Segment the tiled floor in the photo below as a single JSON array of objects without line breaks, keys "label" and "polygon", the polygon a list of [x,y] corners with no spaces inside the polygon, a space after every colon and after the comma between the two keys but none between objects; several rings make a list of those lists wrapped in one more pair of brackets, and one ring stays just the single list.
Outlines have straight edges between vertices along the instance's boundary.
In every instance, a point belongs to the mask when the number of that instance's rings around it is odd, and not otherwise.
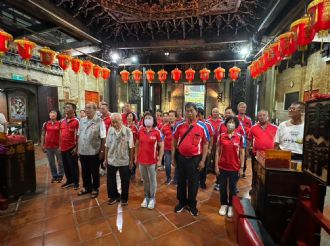
[{"label": "tiled floor", "polygon": [[[176,204],[176,187],[172,185],[165,185],[165,171],[158,172],[158,181],[157,202],[155,210],[150,210],[139,208],[143,198],[143,187],[138,178],[131,183],[130,190],[129,205],[125,207],[118,205],[107,205],[105,177],[101,178],[100,196],[94,201],[87,196],[77,197],[77,191],[60,189],[60,184],[51,184],[47,162],[44,155],[37,149],[36,153],[37,163],[37,190],[35,194],[22,196],[20,201],[10,205],[12,213],[0,216],[0,245],[87,245],[181,245],[234,245],[231,220],[218,215],[219,203],[219,192],[213,191],[212,187],[215,177],[212,175],[208,175],[206,191],[199,190],[198,197],[198,206],[200,213],[198,217],[193,217],[186,211],[179,214],[174,213],[173,209]],[[248,196],[250,177],[250,170],[247,179],[239,181],[240,196]]]}]

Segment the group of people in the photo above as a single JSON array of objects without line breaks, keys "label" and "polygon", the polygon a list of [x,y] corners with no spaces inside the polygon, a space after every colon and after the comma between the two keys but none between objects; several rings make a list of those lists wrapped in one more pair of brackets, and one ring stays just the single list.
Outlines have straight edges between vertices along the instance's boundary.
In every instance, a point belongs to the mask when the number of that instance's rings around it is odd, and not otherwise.
[{"label": "group of people", "polygon": [[[83,186],[78,195],[90,194],[91,198],[97,198],[99,190],[100,180],[99,167],[106,168],[107,178],[108,205],[119,203],[123,205],[128,205],[130,180],[138,167],[144,187],[144,198],[141,204],[143,208],[153,209],[156,204],[157,178],[157,170],[164,165],[166,172],[166,184],[176,184],[178,203],[173,210],[178,213],[186,209],[194,216],[198,216],[197,202],[196,198],[199,188],[206,189],[206,174],[211,171],[217,175],[215,189],[220,191],[220,204],[219,215],[231,217],[233,213],[231,205],[232,196],[238,193],[237,184],[239,177],[246,178],[246,164],[251,150],[252,166],[255,161],[256,152],[276,148],[292,151],[294,158],[302,158],[302,145],[304,104],[299,102],[293,103],[289,109],[290,120],[284,122],[278,127],[270,123],[267,110],[259,110],[257,117],[257,122],[253,124],[251,118],[246,115],[247,106],[243,101],[237,105],[237,117],[232,108],[227,107],[222,118],[217,107],[212,109],[212,113],[206,120],[204,110],[191,103],[187,102],[184,109],[184,118],[181,117],[180,110],[163,113],[159,110],[154,114],[150,111],[146,111],[140,121],[135,113],[131,111],[130,104],[125,104],[124,113],[109,113],[108,103],[101,103],[99,110],[96,104],[88,103],[79,121],[75,116],[76,106],[70,103],[65,105],[65,118],[60,121],[56,121],[56,111],[49,112],[50,120],[44,123],[41,144],[48,157],[52,176],[52,182],[61,182],[65,173],[66,182],[62,184],[63,189],[69,187],[79,190],[79,172],[78,157],[81,163]],[[117,187],[117,172],[119,172],[121,187],[120,194]],[[58,166],[54,163],[57,158]]]}]

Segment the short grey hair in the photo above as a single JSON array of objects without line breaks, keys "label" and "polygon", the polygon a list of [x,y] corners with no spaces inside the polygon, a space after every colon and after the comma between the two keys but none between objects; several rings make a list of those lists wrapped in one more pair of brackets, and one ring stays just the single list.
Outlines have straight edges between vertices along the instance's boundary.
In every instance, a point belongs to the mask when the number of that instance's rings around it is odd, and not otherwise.
[{"label": "short grey hair", "polygon": [[238,108],[243,105],[247,106],[245,102],[239,102],[237,106],[237,108]]},{"label": "short grey hair", "polygon": [[268,116],[269,114],[269,112],[267,110],[263,109],[262,109],[257,112],[259,113],[263,112],[266,113]]},{"label": "short grey hair", "polygon": [[92,109],[96,110],[97,108],[97,104],[93,102],[90,102],[88,103],[84,106],[91,105],[92,107]]},{"label": "short grey hair", "polygon": [[111,117],[110,115],[111,119],[112,120],[113,120],[117,119],[122,120],[122,115],[120,113],[116,112],[115,113],[111,113]]}]

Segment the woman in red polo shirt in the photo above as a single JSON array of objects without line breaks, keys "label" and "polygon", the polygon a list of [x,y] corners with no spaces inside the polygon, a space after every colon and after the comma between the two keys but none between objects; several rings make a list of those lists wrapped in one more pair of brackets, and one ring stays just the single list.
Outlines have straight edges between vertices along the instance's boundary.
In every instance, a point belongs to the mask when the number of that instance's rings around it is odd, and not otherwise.
[{"label": "woman in red polo shirt", "polygon": [[[216,162],[219,165],[215,165],[215,171],[216,175],[220,177],[220,198],[221,206],[219,212],[219,214],[223,216],[227,214],[228,217],[232,217],[233,213],[231,203],[232,205],[232,196],[236,195],[237,187],[237,182],[239,178],[239,171],[244,165],[244,153],[243,136],[234,130],[240,125],[238,118],[234,116],[230,116],[226,118],[225,123],[227,130],[227,132],[221,134],[218,138],[216,150],[215,164]],[[227,184],[229,181],[229,195],[227,189]]]},{"label": "woman in red polo shirt", "polygon": [[139,169],[143,180],[145,197],[142,203],[141,202],[141,207],[152,209],[155,207],[155,197],[157,186],[157,181],[156,177],[157,165],[160,165],[163,155],[164,149],[163,138],[161,133],[157,127],[157,122],[151,113],[145,113],[143,125],[140,129],[137,136],[135,158],[135,163],[139,165]]}]

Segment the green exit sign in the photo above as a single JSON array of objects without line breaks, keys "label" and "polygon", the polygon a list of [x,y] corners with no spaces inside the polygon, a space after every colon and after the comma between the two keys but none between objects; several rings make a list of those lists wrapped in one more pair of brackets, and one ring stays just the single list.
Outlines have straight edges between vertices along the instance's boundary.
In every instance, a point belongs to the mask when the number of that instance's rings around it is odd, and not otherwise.
[{"label": "green exit sign", "polygon": [[13,80],[17,80],[21,81],[25,80],[25,77],[22,75],[16,74],[12,74],[12,78]]}]

